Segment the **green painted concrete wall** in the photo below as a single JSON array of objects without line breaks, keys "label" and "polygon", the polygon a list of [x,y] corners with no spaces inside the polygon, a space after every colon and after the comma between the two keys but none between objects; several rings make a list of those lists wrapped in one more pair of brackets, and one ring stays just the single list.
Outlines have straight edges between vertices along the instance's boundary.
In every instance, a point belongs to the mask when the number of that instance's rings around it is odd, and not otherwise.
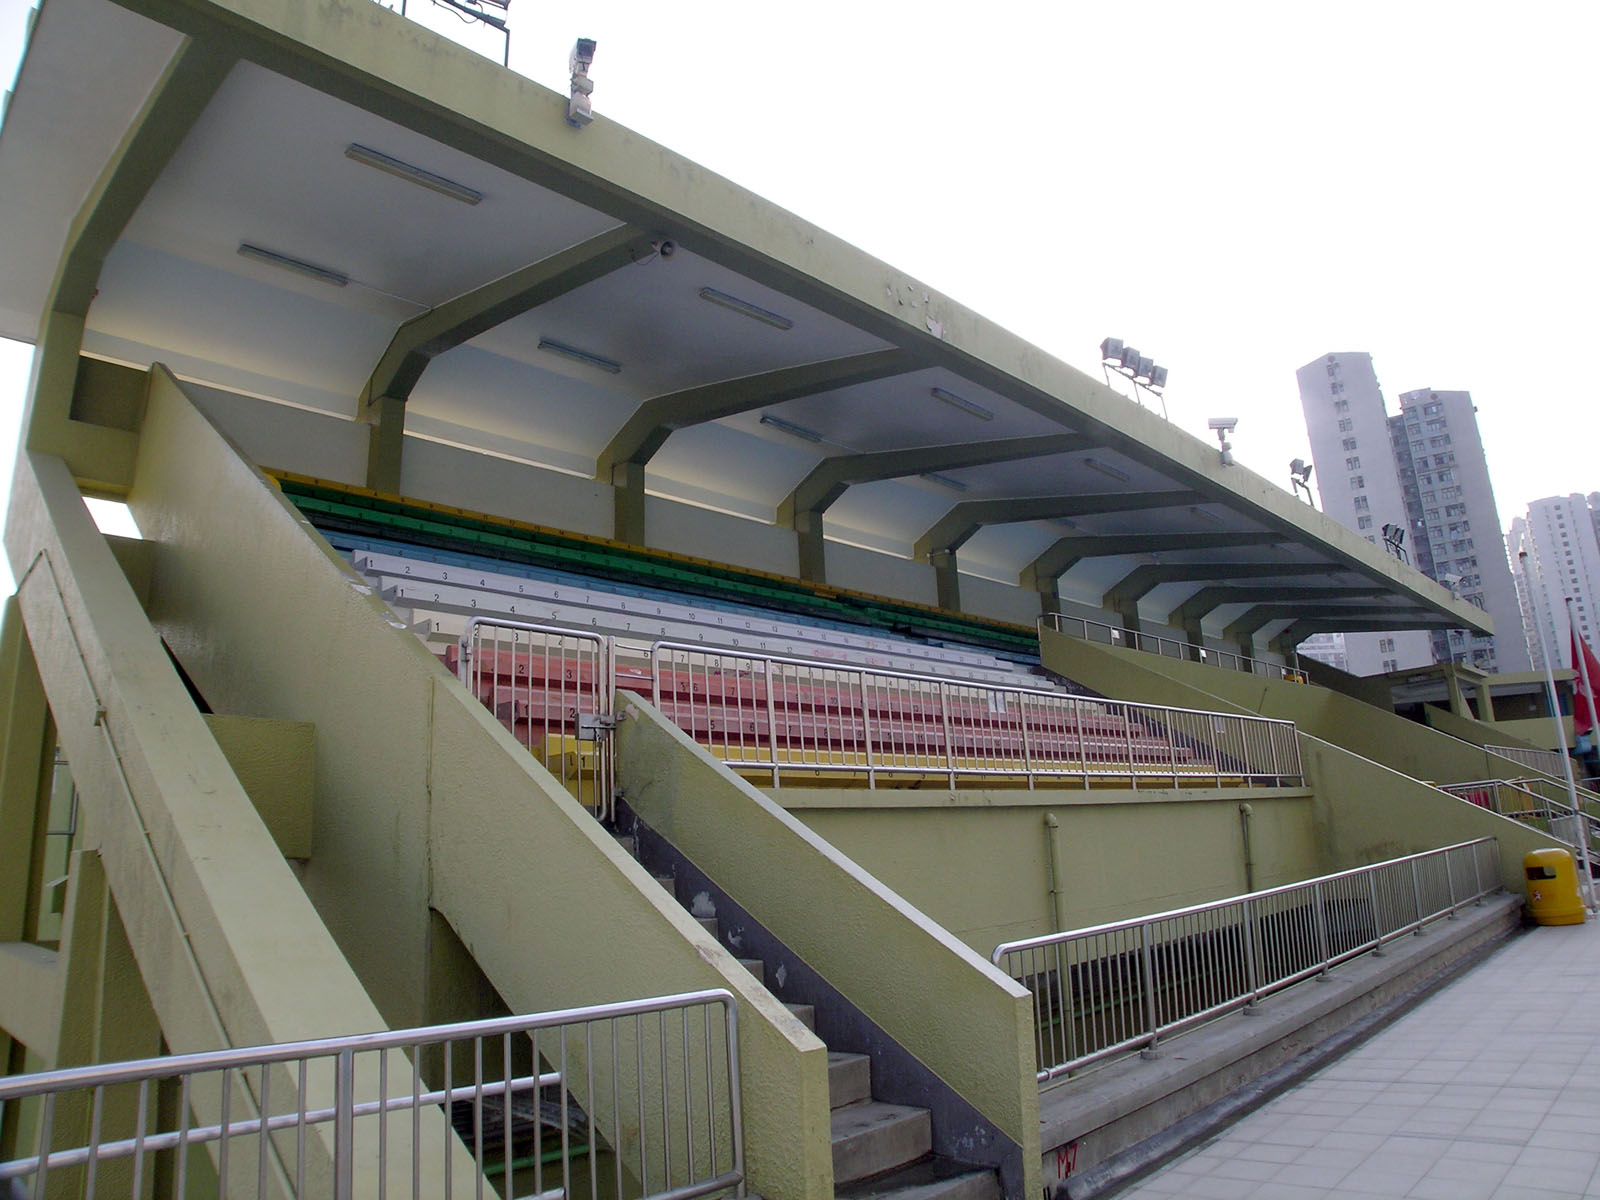
[{"label": "green painted concrete wall", "polygon": [[1325,688],[1285,682],[1129,650],[1114,649],[1047,632],[1042,635],[1041,648],[1045,665],[1103,694],[1134,701],[1249,713],[1294,721],[1299,731],[1351,749],[1413,778],[1441,782],[1458,782],[1506,776],[1507,763],[1475,746]]},{"label": "green painted concrete wall", "polygon": [[1047,813],[1057,816],[1063,927],[1076,928],[1226,897],[1246,890],[1239,804],[1249,802],[1256,888],[1267,887],[1317,875],[1327,864],[1318,842],[1312,794],[1304,789],[1240,789],[1217,791],[1040,790],[955,792],[784,787],[767,795],[986,959],[999,943],[1056,931],[1050,892]]},{"label": "green painted concrete wall", "polygon": [[[753,1189],[780,1200],[831,1195],[825,1050],[674,903],[397,621],[266,477],[247,464],[166,373],[156,372],[130,506],[154,548],[151,618],[208,701],[221,712],[311,723],[315,729],[315,823],[312,855],[299,873],[308,894],[387,1021],[396,1025],[479,1016],[485,975],[513,1010],[523,1012],[723,986],[740,998],[748,1163]],[[433,951],[434,911],[443,914],[477,963]]]},{"label": "green painted concrete wall", "polygon": [[618,775],[632,809],[792,951],[1019,1146],[1027,1196],[1038,1193],[1038,1115],[1030,998],[1026,991],[695,743],[644,701],[619,691],[618,707],[625,715],[616,735]]},{"label": "green painted concrete wall", "polygon": [[[1507,890],[1522,893],[1521,857],[1528,850],[1562,845],[1544,834],[1443,793],[1380,758],[1381,751],[1403,760],[1415,757],[1454,763],[1456,780],[1480,779],[1499,774],[1498,757],[1364,704],[1310,685],[1276,683],[1199,664],[1180,663],[1137,652],[1114,650],[1046,632],[1041,643],[1046,665],[1105,694],[1125,698],[1229,711],[1247,708],[1194,686],[1194,677],[1245,698],[1253,693],[1264,707],[1280,709],[1263,714],[1296,719],[1292,714],[1303,713],[1319,726],[1333,726],[1338,742],[1310,735],[1301,727],[1300,746],[1307,783],[1315,793],[1318,837],[1330,870],[1340,870],[1479,837],[1494,836],[1500,839],[1502,878]],[[1423,749],[1410,752],[1404,743],[1413,730]],[[1278,689],[1302,693],[1291,704]]]}]

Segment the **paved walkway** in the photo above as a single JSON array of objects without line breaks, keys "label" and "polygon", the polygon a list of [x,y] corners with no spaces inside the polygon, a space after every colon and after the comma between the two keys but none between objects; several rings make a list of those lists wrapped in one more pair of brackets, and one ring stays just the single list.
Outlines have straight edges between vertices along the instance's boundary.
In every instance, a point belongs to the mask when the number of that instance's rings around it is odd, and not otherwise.
[{"label": "paved walkway", "polygon": [[1125,1192],[1120,1200],[1190,1197],[1235,1200],[1310,1200],[1314,1197],[1405,1197],[1420,1200],[1560,1200],[1600,1196],[1600,921],[1581,926],[1540,928],[1519,937],[1362,1046]]}]

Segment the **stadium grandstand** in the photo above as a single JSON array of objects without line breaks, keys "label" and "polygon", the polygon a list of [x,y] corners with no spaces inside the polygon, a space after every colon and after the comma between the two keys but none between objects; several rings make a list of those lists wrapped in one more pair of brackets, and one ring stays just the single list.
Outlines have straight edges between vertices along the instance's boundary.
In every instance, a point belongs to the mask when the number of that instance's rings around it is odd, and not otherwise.
[{"label": "stadium grandstand", "polygon": [[[1294,657],[1320,631],[1491,628],[1486,614],[1153,413],[897,271],[605,118],[569,123],[573,102],[366,0],[44,0],[0,132],[0,334],[37,345],[4,542],[17,581],[0,642],[0,1182],[30,1196],[437,1196],[966,1200],[1089,1195],[1126,1181],[1221,1113],[1230,1093],[1507,936],[1520,917],[1525,852],[1586,842],[1600,796],[1570,798],[1530,705],[1496,722],[1491,679],[1443,672],[1422,723],[1396,714],[1388,689]],[[84,499],[126,503],[140,536],[102,535]]]}]

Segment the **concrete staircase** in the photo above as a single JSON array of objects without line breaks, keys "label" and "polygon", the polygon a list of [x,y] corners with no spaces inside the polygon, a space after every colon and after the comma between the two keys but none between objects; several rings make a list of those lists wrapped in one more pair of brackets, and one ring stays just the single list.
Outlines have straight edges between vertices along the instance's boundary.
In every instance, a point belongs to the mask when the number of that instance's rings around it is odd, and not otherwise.
[{"label": "concrete staircase", "polygon": [[[833,1164],[836,1196],[906,1200],[1001,1200],[1000,1183],[994,1171],[959,1163],[932,1154],[932,1121],[929,1109],[881,1101],[873,1097],[871,1061],[866,1054],[829,1046],[828,1062]],[[814,1006],[783,1001],[780,988],[768,984],[764,960],[739,957],[737,961],[768,989],[809,1029],[816,1030]],[[708,933],[722,941],[717,917],[703,914],[677,893],[676,882],[671,875],[657,875],[655,880],[694,916]],[[619,835],[617,840],[631,856],[638,857],[634,837]]]}]

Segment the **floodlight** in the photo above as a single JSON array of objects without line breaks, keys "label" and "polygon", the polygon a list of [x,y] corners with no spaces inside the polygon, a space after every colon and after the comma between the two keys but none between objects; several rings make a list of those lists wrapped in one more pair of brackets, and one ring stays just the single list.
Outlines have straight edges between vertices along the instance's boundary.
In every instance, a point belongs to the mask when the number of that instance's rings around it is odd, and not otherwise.
[{"label": "floodlight", "polygon": [[1131,347],[1124,346],[1120,352],[1119,358],[1122,369],[1127,370],[1136,370],[1140,355],[1139,351]]},{"label": "floodlight", "polygon": [[1101,342],[1100,347],[1103,362],[1120,363],[1123,344],[1121,339],[1108,337]]},{"label": "floodlight", "polygon": [[1153,391],[1162,389],[1167,385],[1168,375],[1168,367],[1154,365],[1149,373],[1149,380],[1148,385]]},{"label": "floodlight", "polygon": [[1148,382],[1155,365],[1152,359],[1147,356],[1142,356],[1138,359],[1135,369],[1135,379]]},{"label": "floodlight", "polygon": [[1215,417],[1208,420],[1208,428],[1214,431],[1223,432],[1232,432],[1238,424],[1238,417]]},{"label": "floodlight", "polygon": [[1300,458],[1296,458],[1291,461],[1290,467],[1291,473],[1302,483],[1307,483],[1313,471],[1313,465]]}]

